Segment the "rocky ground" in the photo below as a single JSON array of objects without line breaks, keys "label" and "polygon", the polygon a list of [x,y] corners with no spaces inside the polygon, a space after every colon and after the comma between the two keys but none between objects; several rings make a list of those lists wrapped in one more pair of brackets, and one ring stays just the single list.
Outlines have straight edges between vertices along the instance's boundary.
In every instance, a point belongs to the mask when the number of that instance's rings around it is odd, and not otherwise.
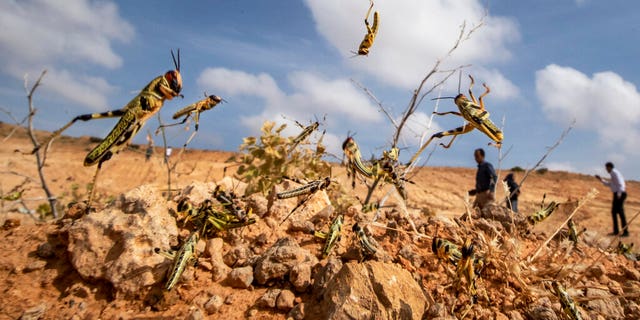
[{"label": "rocky ground", "polygon": [[[558,171],[532,175],[523,187],[520,215],[513,215],[500,205],[466,215],[464,192],[473,185],[474,169],[459,168],[421,168],[409,189],[409,200],[405,211],[392,196],[373,224],[373,213],[363,213],[355,206],[337,212],[322,190],[280,226],[280,221],[291,211],[298,199],[279,200],[268,210],[267,199],[257,193],[239,204],[252,210],[257,222],[246,227],[203,238],[197,243],[198,264],[186,268],[178,284],[170,292],[163,289],[171,261],[153,250],[181,245],[191,231],[191,225],[177,218],[176,200],[186,195],[195,203],[201,203],[218,184],[241,195],[244,184],[222,174],[229,152],[187,151],[176,168],[171,187],[179,193],[166,201],[167,175],[159,151],[146,163],[142,149],[127,150],[105,164],[98,187],[99,209],[87,215],[75,201],[86,199],[86,187],[95,169],[81,167],[83,156],[95,143],[89,138],[61,138],[55,142],[44,169],[53,192],[61,197],[64,218],[40,220],[27,212],[45,201],[37,183],[34,156],[22,153],[31,147],[22,129],[4,141],[0,154],[1,194],[7,194],[18,184],[25,188],[20,201],[2,201],[0,249],[6,253],[0,261],[0,319],[152,319],[162,318],[343,319],[565,319],[558,296],[551,291],[552,280],[564,285],[585,319],[640,319],[640,264],[612,251],[619,239],[603,236],[610,231],[610,193],[592,177]],[[477,281],[477,303],[471,304],[471,291],[466,279],[458,280],[453,264],[438,259],[432,250],[433,237],[445,238],[460,246],[468,238],[474,245],[474,253],[485,260]],[[309,230],[325,230],[338,212],[345,216],[341,240],[328,258],[322,258],[323,241],[313,237]],[[531,228],[524,218],[536,210],[545,192],[548,200],[563,202],[550,218]],[[375,255],[364,260],[351,227],[358,221],[378,248]],[[576,245],[566,239],[565,228],[545,244],[577,206],[581,205],[573,219],[581,229],[588,228]],[[628,219],[640,210],[640,183],[629,182]],[[622,239],[625,243],[638,242],[640,231],[636,220],[630,229],[632,237]],[[348,186],[345,172],[336,167],[333,171],[334,178]],[[1,125],[0,137],[6,137],[12,127]],[[587,196],[593,187],[600,193],[591,199]],[[296,186],[293,182],[277,187],[282,190]],[[353,193],[364,195],[361,185]],[[375,197],[385,196],[385,187]]]}]

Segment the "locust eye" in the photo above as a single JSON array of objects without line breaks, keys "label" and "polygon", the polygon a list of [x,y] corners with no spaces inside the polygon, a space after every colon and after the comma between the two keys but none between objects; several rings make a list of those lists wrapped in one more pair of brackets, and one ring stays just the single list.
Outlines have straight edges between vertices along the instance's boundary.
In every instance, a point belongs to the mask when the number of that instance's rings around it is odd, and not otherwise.
[{"label": "locust eye", "polygon": [[223,99],[221,97],[214,95],[210,95],[209,98],[210,99],[216,102],[217,103],[221,102]]},{"label": "locust eye", "polygon": [[182,86],[182,81],[180,73],[174,70],[172,70],[165,73],[165,78],[168,82],[171,89],[177,94],[181,92]]}]

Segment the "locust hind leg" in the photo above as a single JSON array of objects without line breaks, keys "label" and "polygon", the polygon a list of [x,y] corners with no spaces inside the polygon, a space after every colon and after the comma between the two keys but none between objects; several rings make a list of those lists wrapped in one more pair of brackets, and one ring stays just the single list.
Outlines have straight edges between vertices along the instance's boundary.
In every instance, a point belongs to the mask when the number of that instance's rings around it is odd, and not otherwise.
[{"label": "locust hind leg", "polygon": [[448,136],[452,135],[453,137],[450,142],[446,145],[442,143],[439,144],[445,148],[450,148],[450,147],[457,136],[460,135],[465,134],[473,130],[474,128],[471,124],[466,124],[462,126],[455,129],[439,133],[442,135],[440,137]]},{"label": "locust hind leg", "polygon": [[468,91],[471,99],[474,103],[478,104],[478,102],[472,92],[472,88],[475,82],[473,77],[470,75],[469,74],[470,82],[470,86]]},{"label": "locust hind leg", "polygon": [[487,90],[480,96],[479,97],[479,103],[481,110],[483,110],[485,109],[484,105],[483,98],[491,92],[490,87],[483,83],[483,87]]},{"label": "locust hind leg", "polygon": [[121,117],[124,113],[123,109],[116,110],[100,113],[85,114],[77,116],[71,120],[71,121],[61,128],[53,132],[49,138],[42,143],[37,146],[32,150],[32,154],[36,152],[43,146],[49,145],[51,141],[57,137],[64,131],[71,126],[77,121],[79,120],[83,121],[87,121],[95,119],[106,118]]},{"label": "locust hind leg", "polygon": [[97,180],[103,163],[111,158],[113,154],[111,151],[108,151],[100,160],[99,162],[91,184],[91,189],[88,197],[87,206],[87,213],[89,213],[94,196],[96,187]]}]

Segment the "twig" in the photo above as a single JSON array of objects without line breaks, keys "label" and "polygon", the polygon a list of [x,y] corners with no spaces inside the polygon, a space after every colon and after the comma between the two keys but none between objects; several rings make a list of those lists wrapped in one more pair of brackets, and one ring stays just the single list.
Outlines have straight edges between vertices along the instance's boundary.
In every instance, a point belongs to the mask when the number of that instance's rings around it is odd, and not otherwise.
[{"label": "twig", "polygon": [[[33,118],[35,115],[36,111],[33,106],[33,96],[36,90],[40,85],[42,79],[48,70],[44,70],[30,90],[27,87],[27,78],[25,74],[25,90],[27,93],[29,113],[28,116],[28,133],[34,147],[36,149],[39,145],[33,129]],[[46,155],[41,157],[39,152],[35,152],[36,162],[41,185],[47,197],[54,218],[58,219],[58,214],[56,206],[57,202],[57,198],[53,195],[47,185],[43,170]]]},{"label": "twig", "polygon": [[370,90],[352,78],[351,80],[356,86],[360,88],[377,104],[379,108],[385,115],[396,129],[398,129],[398,125],[396,121],[392,116],[390,113]]},{"label": "twig", "polygon": [[171,200],[171,174],[172,168],[169,162],[169,157],[167,154],[167,149],[168,149],[165,131],[165,128],[161,119],[160,113],[158,113],[157,116],[159,124],[161,129],[163,142],[163,147],[164,153],[163,151],[164,162],[167,169],[167,200]]},{"label": "twig", "polygon": [[[599,256],[592,262],[590,266],[584,270],[588,270],[592,267],[604,256],[604,252],[610,248],[612,243],[616,242],[615,241],[620,239],[620,234],[618,234],[618,235],[611,240],[610,240],[605,249],[601,251]],[[634,220],[639,216],[640,216],[640,211],[638,211],[628,222],[626,226],[622,229],[622,232],[625,232]],[[574,285],[580,281],[586,274],[586,272],[582,274],[574,281],[573,281],[572,285]]]},{"label": "twig", "polygon": [[28,115],[24,117],[20,122],[19,120],[15,118],[11,112],[5,109],[0,107],[0,112],[2,112],[6,114],[15,122],[15,126],[5,138],[3,138],[2,142],[4,142],[10,138],[24,123],[24,122],[28,120]]},{"label": "twig", "polygon": [[559,226],[548,238],[535,252],[533,255],[528,258],[528,262],[533,261],[541,251],[542,249],[546,247],[551,240],[567,223],[577,212],[581,207],[589,201],[593,199],[598,193],[597,189],[593,189],[588,192],[586,196],[581,200],[573,211]]},{"label": "twig", "polygon": [[[527,170],[518,184],[518,186],[509,194],[509,198],[515,194],[522,186],[529,174],[540,166],[547,157],[556,147],[558,147],[571,130],[575,124],[575,119],[566,130],[564,130],[559,138],[554,145],[551,146],[547,151],[540,159],[532,168]],[[500,205],[503,205],[507,200],[503,200]]]}]

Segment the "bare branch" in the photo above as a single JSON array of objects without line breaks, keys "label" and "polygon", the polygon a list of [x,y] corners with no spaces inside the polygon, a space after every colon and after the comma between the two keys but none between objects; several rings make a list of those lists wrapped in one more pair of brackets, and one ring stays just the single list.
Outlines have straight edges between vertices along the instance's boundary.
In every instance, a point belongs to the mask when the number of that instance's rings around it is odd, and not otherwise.
[{"label": "bare branch", "polygon": [[[35,135],[33,127],[33,117],[35,116],[36,110],[33,105],[33,97],[36,90],[41,84],[41,82],[47,71],[45,69],[29,91],[27,84],[27,77],[25,74],[25,81],[24,86],[27,93],[29,113],[28,114],[28,133],[34,147],[35,149],[40,145]],[[46,157],[44,154],[41,158],[40,152],[35,152],[36,162],[41,186],[47,197],[54,218],[58,219],[57,204],[57,198],[52,193],[48,187],[46,181],[43,170]]]},{"label": "bare branch", "polygon": [[[574,120],[567,129],[564,130],[559,138],[554,145],[551,146],[547,151],[540,159],[532,168],[527,170],[518,184],[518,185],[511,193],[507,198],[509,198],[515,194],[522,186],[529,174],[540,166],[551,152],[557,147],[558,147],[574,126],[576,121]],[[501,205],[505,205],[506,199],[501,202]]]},{"label": "bare branch", "polygon": [[546,247],[551,240],[567,223],[577,212],[582,206],[594,198],[599,192],[594,188],[582,199],[581,199],[576,207],[573,211],[558,227],[539,248],[535,251],[533,255],[528,258],[528,261],[531,262],[535,259],[542,249]]},{"label": "bare branch", "polygon": [[171,181],[172,169],[173,169],[170,163],[169,162],[169,157],[167,153],[168,148],[165,130],[165,126],[163,126],[163,123],[159,112],[158,111],[157,116],[160,127],[162,135],[163,143],[163,147],[164,153],[163,151],[164,162],[167,169],[167,200],[171,200]]},{"label": "bare branch", "polygon": [[396,129],[398,129],[398,125],[396,121],[392,116],[390,113],[375,96],[370,90],[352,78],[351,80],[354,84],[360,88],[377,104],[379,108],[385,115],[393,125]]}]

